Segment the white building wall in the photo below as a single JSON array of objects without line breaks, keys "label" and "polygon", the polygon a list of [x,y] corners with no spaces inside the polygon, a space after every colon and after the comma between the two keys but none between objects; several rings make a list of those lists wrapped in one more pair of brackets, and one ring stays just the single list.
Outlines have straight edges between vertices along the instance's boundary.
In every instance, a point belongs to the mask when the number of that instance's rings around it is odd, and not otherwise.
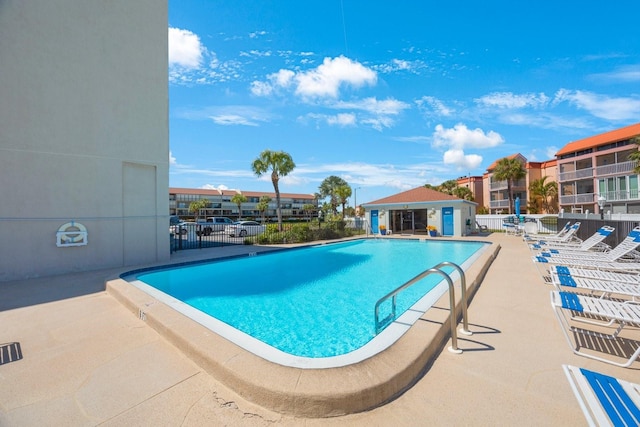
[{"label": "white building wall", "polygon": [[[2,0],[0,9],[0,281],[168,260],[169,254],[168,213],[168,140],[167,1],[157,0],[55,0]],[[62,248],[56,246],[56,230],[70,219],[85,225],[88,233],[88,245]]]}]

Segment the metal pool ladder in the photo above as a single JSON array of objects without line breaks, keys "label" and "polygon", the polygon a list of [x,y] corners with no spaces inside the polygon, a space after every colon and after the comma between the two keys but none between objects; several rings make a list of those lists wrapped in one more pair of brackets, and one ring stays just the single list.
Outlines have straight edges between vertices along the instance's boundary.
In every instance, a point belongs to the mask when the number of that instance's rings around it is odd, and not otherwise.
[{"label": "metal pool ladder", "polygon": [[[452,262],[444,261],[421,273],[378,300],[375,305],[375,325],[377,334],[392,322],[396,317],[396,298],[399,293],[429,275],[434,273],[442,275],[447,282],[449,291],[450,311],[451,337],[452,343],[448,350],[459,355],[463,351],[457,348],[457,342],[456,319],[455,310],[455,293],[452,281],[450,275],[443,271],[440,267],[450,266],[456,269],[460,273],[461,287],[461,298],[463,321],[463,326],[459,332],[466,335],[472,335],[472,332],[468,330],[467,306],[466,287],[466,280],[464,272],[461,267]],[[379,308],[381,304],[391,298],[392,309],[390,314],[380,322],[379,315]]]}]

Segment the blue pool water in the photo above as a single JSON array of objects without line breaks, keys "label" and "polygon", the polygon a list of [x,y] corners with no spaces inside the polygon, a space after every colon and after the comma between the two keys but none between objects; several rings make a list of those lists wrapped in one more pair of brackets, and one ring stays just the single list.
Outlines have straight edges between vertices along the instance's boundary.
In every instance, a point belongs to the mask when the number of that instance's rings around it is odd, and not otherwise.
[{"label": "blue pool water", "polygon": [[[136,279],[221,321],[273,347],[291,355],[312,358],[321,358],[342,355],[362,347],[375,337],[374,306],[379,299],[425,270],[443,261],[449,261],[461,265],[487,244],[479,242],[468,242],[421,240],[375,239],[323,245],[209,262],[137,274]],[[401,293],[397,301],[397,315],[411,307],[443,279],[438,275],[431,275]],[[380,315],[383,319],[390,311],[390,303],[382,306]],[[452,268],[444,268],[450,274]]]}]

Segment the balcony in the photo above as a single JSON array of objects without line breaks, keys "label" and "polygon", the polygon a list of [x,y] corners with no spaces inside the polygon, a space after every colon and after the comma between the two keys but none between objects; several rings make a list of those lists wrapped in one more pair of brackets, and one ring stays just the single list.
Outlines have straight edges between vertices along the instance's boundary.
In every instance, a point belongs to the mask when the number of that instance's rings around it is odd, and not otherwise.
[{"label": "balcony", "polygon": [[601,194],[606,198],[606,202],[619,201],[635,201],[640,199],[639,190],[634,190],[610,191]]},{"label": "balcony", "polygon": [[[492,181],[490,184],[490,191],[506,190],[508,187],[508,183],[505,179],[504,181]],[[526,181],[523,179],[515,181],[514,182],[512,186],[512,189],[521,189],[526,188]]]},{"label": "balcony", "polygon": [[582,193],[584,194],[570,195],[563,195],[559,197],[559,204],[561,205],[592,204],[596,203],[597,196],[593,193]]},{"label": "balcony", "polygon": [[633,173],[637,162],[631,161],[627,162],[616,163],[610,165],[600,166],[596,168],[596,176],[599,177],[610,175],[621,175]]},{"label": "balcony", "polygon": [[489,202],[489,206],[491,209],[504,208],[509,208],[509,201],[510,200],[507,199],[503,200],[493,200]]},{"label": "balcony", "polygon": [[587,169],[582,169],[574,171],[568,172],[558,173],[558,181],[560,182],[573,181],[581,179],[593,177],[594,175],[594,168],[585,168]]}]

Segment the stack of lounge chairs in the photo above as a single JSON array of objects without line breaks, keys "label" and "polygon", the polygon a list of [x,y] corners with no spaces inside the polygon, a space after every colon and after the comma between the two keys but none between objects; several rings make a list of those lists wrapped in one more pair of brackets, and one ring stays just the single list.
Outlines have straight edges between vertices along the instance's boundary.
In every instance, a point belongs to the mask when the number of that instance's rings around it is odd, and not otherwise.
[{"label": "stack of lounge chairs", "polygon": [[[592,236],[583,241],[576,238],[564,238],[571,228],[553,239],[526,239],[529,248],[536,253],[532,259],[541,266],[548,266],[548,276],[554,288],[550,293],[551,306],[561,326],[562,333],[573,353],[580,356],[621,367],[629,368],[640,359],[640,253],[636,250],[640,244],[640,227],[634,228],[621,243],[612,248],[603,242],[614,230],[605,225]],[[597,372],[569,365],[563,365],[563,369],[589,425],[640,426],[640,382],[625,381]]]}]

